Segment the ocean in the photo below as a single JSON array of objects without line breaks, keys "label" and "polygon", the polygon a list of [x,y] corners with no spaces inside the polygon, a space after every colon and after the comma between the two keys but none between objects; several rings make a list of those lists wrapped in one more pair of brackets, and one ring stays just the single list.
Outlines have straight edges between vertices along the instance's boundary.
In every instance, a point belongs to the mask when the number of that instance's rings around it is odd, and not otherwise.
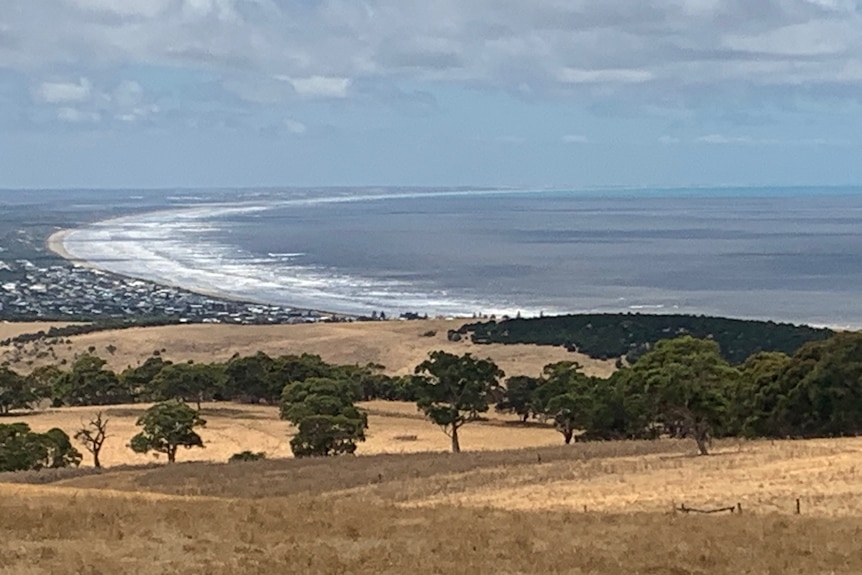
[{"label": "ocean", "polygon": [[[80,227],[65,237],[65,250],[108,271],[247,300],[353,314],[417,312],[431,315],[520,314],[527,316],[573,312],[646,312],[706,314],[853,328],[862,327],[862,188],[750,188],[662,190],[380,190],[360,189],[197,191],[163,195],[160,210],[120,217]],[[115,198],[140,198],[117,190]]]}]

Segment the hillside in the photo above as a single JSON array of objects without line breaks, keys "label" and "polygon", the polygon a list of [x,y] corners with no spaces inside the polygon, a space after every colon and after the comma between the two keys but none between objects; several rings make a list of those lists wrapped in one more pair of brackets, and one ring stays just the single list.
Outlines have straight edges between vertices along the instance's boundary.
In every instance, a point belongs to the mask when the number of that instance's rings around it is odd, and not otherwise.
[{"label": "hillside", "polygon": [[[227,574],[232,573],[386,574],[477,573],[727,574],[760,573],[848,575],[862,571],[862,556],[858,551],[862,474],[856,466],[862,443],[855,439],[796,442],[720,444],[714,457],[692,457],[689,442],[603,443],[522,450],[439,454],[385,455],[317,460],[283,460],[238,464],[180,464],[146,469],[109,471],[44,485],[0,484],[0,573],[52,574],[103,573]],[[706,508],[740,503],[744,513],[705,515],[671,513],[673,504]],[[797,496],[803,514],[794,515]]]},{"label": "hillside", "polygon": [[[200,363],[228,360],[233,354],[248,355],[261,351],[274,355],[307,353],[318,354],[329,363],[365,365],[370,362],[383,364],[389,374],[406,374],[425,359],[430,351],[441,349],[454,353],[471,352],[478,356],[492,358],[509,375],[523,374],[538,375],[546,364],[566,360],[578,360],[593,375],[608,376],[614,369],[613,361],[594,360],[584,355],[570,353],[563,349],[531,345],[509,346],[478,346],[469,341],[449,342],[446,336],[448,329],[457,329],[464,322],[457,320],[419,320],[415,321],[398,321],[259,326],[221,325],[178,325],[106,331],[71,337],[68,344],[30,343],[17,350],[12,346],[0,347],[0,362],[7,360],[19,371],[28,371],[33,367],[65,360],[70,363],[75,355],[93,348],[94,352],[107,360],[110,369],[121,370],[140,363],[157,351],[166,359],[183,362],[190,360]],[[43,329],[45,325],[21,324],[0,324],[8,337],[20,333],[30,333]],[[108,345],[117,347],[112,355],[107,351]]]}]

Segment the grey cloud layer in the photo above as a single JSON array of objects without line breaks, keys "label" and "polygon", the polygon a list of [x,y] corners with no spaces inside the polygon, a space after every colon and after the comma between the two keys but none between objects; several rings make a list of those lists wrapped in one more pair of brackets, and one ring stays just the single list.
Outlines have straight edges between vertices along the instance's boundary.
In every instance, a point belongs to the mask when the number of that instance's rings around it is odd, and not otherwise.
[{"label": "grey cloud layer", "polygon": [[855,0],[601,0],[367,0],[4,0],[0,24],[0,67],[43,76],[66,74],[65,79],[74,83],[89,70],[136,64],[184,67],[225,73],[255,73],[296,96],[343,98],[359,83],[381,79],[412,79],[494,87],[533,93],[632,93],[659,98],[732,89],[804,88],[830,90],[862,85],[862,7]]}]

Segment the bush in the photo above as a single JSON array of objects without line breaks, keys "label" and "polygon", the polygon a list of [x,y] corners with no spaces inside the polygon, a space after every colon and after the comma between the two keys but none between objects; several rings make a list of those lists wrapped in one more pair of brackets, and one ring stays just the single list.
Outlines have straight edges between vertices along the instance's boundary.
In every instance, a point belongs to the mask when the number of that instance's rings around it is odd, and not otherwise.
[{"label": "bush", "polygon": [[266,459],[266,456],[264,452],[252,452],[248,450],[233,454],[229,459],[229,463],[242,462],[258,461]]}]

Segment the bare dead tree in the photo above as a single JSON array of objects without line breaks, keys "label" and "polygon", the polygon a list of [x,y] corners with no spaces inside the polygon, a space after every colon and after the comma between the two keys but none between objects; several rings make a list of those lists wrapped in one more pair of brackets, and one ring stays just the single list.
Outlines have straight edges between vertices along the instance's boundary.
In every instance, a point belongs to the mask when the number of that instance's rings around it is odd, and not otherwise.
[{"label": "bare dead tree", "polygon": [[103,418],[103,414],[100,410],[90,422],[83,426],[75,433],[74,438],[84,445],[85,449],[92,454],[95,468],[101,468],[99,456],[104,442],[108,436],[106,432],[109,419]]}]

